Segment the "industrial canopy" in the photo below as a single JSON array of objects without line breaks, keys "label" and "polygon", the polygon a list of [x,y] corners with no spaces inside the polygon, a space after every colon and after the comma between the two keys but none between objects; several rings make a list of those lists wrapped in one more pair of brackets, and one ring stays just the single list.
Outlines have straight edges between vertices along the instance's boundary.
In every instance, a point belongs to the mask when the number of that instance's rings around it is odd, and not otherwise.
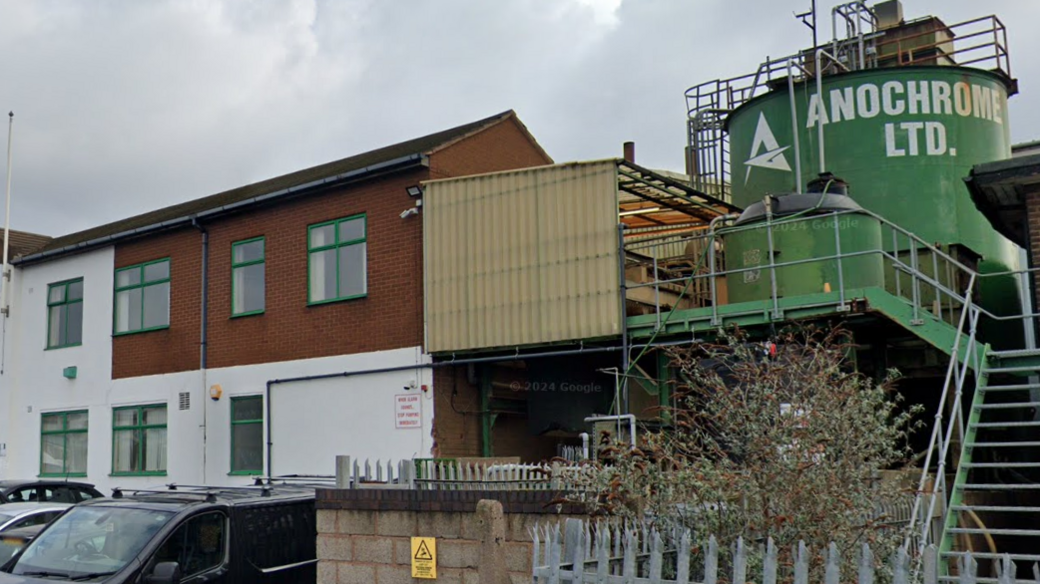
[{"label": "industrial canopy", "polygon": [[678,227],[690,228],[707,224],[716,217],[730,213],[741,212],[738,207],[719,198],[695,189],[681,181],[657,171],[653,171],[621,159],[618,163],[619,219],[630,229]]},{"label": "industrial canopy", "polygon": [[965,181],[976,206],[990,222],[994,228],[1019,246],[1028,247],[1028,232],[1026,222],[1026,205],[1027,195],[1040,192],[1040,154],[1035,154],[975,165]]}]

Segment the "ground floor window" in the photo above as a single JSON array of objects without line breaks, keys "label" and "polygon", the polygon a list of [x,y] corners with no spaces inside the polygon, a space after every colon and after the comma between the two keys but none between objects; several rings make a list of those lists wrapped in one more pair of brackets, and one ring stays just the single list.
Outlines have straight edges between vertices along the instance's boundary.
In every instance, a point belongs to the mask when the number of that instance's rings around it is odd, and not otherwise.
[{"label": "ground floor window", "polygon": [[231,474],[256,474],[262,472],[263,456],[263,396],[251,396],[245,397],[231,398]]},{"label": "ground floor window", "polygon": [[47,413],[42,415],[41,424],[41,449],[40,476],[85,476],[87,468],[88,411],[72,411],[70,412]]},{"label": "ground floor window", "polygon": [[165,475],[167,468],[167,406],[164,404],[114,408],[113,413],[113,460],[112,475]]}]

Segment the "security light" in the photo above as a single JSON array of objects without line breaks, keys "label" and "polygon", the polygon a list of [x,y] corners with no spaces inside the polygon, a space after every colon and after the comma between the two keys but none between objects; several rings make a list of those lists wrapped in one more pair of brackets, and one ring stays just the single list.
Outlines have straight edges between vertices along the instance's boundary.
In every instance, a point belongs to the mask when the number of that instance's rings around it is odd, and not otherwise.
[{"label": "security light", "polygon": [[413,185],[406,188],[407,194],[412,197],[417,197],[422,196],[423,192],[421,187],[417,185]]}]

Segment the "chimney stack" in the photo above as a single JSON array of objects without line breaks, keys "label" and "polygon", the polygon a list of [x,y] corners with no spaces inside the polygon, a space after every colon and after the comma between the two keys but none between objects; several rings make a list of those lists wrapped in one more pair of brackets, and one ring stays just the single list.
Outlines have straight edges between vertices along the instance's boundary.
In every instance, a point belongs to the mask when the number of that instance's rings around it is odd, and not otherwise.
[{"label": "chimney stack", "polygon": [[627,141],[623,143],[623,154],[624,160],[631,163],[635,163],[635,143],[632,141]]}]

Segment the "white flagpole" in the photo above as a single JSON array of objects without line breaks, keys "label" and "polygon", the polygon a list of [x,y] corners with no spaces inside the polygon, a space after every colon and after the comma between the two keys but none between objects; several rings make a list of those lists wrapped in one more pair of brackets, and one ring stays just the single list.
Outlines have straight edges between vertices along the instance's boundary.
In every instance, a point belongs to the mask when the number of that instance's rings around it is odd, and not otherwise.
[{"label": "white flagpole", "polygon": [[8,264],[9,256],[9,241],[11,197],[12,155],[13,121],[14,115],[12,110],[9,114],[9,126],[7,156],[6,193],[3,245],[2,282],[0,282],[0,312],[5,318],[9,317],[8,292],[11,282],[11,272]]}]

